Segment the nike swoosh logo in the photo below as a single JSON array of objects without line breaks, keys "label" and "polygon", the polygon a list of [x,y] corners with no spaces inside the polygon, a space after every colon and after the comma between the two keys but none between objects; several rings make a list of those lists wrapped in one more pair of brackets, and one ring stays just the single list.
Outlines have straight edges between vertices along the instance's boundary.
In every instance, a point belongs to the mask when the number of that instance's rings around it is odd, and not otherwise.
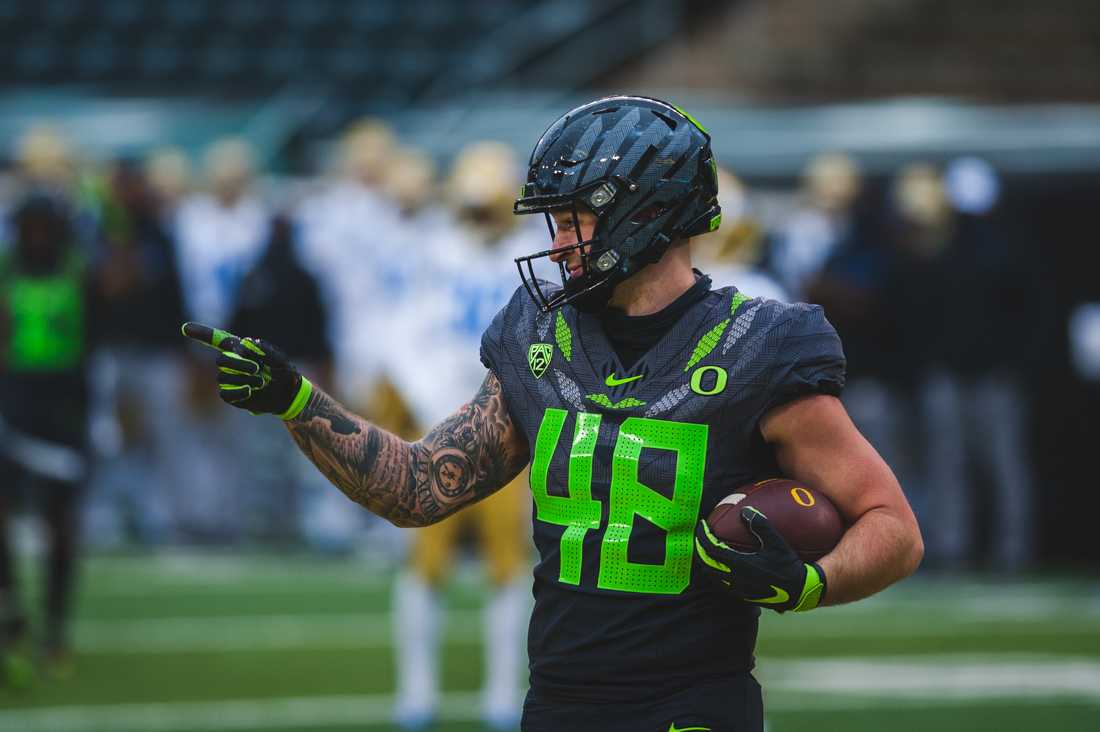
[{"label": "nike swoosh logo", "polygon": [[676,727],[674,723],[671,723],[668,732],[710,732],[712,728],[699,726],[682,728]]},{"label": "nike swoosh logo", "polygon": [[616,378],[614,372],[606,377],[605,384],[608,387],[613,387],[629,383],[641,379],[645,375],[637,375],[620,379]]},{"label": "nike swoosh logo", "polygon": [[757,599],[748,599],[749,602],[765,604],[776,604],[788,601],[790,596],[786,591],[779,588],[772,584],[771,587],[775,592],[773,596]]}]

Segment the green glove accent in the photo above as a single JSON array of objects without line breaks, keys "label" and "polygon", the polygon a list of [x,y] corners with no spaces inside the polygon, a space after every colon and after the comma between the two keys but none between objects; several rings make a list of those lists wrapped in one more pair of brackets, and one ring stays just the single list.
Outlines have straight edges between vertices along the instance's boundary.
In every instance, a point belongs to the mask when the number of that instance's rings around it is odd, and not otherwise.
[{"label": "green glove accent", "polygon": [[304,408],[312,393],[312,383],[307,379],[302,376],[300,386],[298,392],[290,406],[285,412],[279,415],[284,421],[292,419],[298,416]]},{"label": "green glove accent", "polygon": [[298,373],[287,357],[277,347],[260,339],[240,338],[226,331],[201,324],[188,322],[183,324],[181,330],[184,336],[220,352],[217,359],[219,396],[227,403],[255,414],[270,413],[289,420],[302,411],[312,392],[312,385]]},{"label": "green glove accent", "polygon": [[[728,565],[722,563],[710,556],[698,538],[695,538],[695,544],[697,555],[704,564],[720,572],[728,574],[733,573]],[[715,538],[704,520],[702,524],[704,532],[712,538],[712,543],[722,547],[727,546]]]},{"label": "green glove accent", "polygon": [[824,571],[815,563],[804,563],[787,543],[771,526],[764,514],[753,508],[747,507],[741,510],[741,518],[760,543],[760,549],[755,552],[744,552],[733,548],[716,537],[705,520],[700,521],[695,531],[695,544],[698,570],[705,576],[717,581],[722,588],[744,602],[783,612],[788,610],[807,611],[816,608],[823,599],[826,586]]},{"label": "green glove accent", "polygon": [[804,612],[817,608],[824,596],[825,586],[824,574],[819,565],[815,563],[807,563],[806,579],[797,605],[792,609],[796,612]]}]

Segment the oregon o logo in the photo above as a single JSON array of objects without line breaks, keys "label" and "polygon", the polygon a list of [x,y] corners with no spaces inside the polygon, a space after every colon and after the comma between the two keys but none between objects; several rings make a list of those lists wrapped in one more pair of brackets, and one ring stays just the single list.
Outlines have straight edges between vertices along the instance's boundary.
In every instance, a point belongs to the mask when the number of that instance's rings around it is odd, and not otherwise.
[{"label": "oregon o logo", "polygon": [[[693,373],[690,382],[691,390],[698,394],[705,396],[714,395],[720,393],[725,389],[728,377],[725,369],[712,365],[697,368]],[[704,388],[703,383],[704,375],[709,372],[713,372],[714,376],[713,382],[709,388]]]},{"label": "oregon o logo", "polygon": [[794,487],[790,489],[790,494],[795,502],[804,507],[811,507],[815,505],[816,501],[812,493],[810,493],[805,487]]}]

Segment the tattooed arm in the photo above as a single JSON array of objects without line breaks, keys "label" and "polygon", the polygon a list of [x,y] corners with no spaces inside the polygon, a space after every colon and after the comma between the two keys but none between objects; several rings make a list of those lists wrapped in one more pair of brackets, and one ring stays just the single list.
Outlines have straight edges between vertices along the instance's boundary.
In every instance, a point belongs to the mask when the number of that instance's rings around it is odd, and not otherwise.
[{"label": "tattooed arm", "polygon": [[301,414],[285,423],[300,449],[334,485],[352,500],[399,526],[422,526],[438,522],[450,514],[493,493],[511,481],[528,462],[529,450],[523,435],[509,417],[498,378],[490,371],[474,398],[416,442],[410,443],[356,416],[316,387]]}]

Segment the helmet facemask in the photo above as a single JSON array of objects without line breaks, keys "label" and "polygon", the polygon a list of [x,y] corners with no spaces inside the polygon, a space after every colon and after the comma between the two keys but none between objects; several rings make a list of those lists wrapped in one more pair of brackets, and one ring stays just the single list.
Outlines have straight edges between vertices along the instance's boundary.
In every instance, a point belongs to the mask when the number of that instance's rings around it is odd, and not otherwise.
[{"label": "helmet facemask", "polygon": [[[529,294],[545,313],[565,304],[572,304],[583,310],[598,310],[606,303],[615,280],[616,266],[620,260],[620,254],[607,246],[607,220],[606,211],[615,194],[614,184],[600,181],[569,196],[539,196],[523,198],[515,204],[515,214],[542,213],[546,221],[552,244],[550,249],[519,257],[515,260],[522,281]],[[562,287],[558,292],[548,295],[544,292],[534,271],[535,264],[543,258],[556,259]],[[553,246],[558,238],[554,213],[567,213],[572,220],[575,242],[564,246]],[[590,239],[582,239],[581,211],[595,215],[597,221]],[[567,262],[573,252],[578,252],[580,260],[580,273],[570,273]]]}]

